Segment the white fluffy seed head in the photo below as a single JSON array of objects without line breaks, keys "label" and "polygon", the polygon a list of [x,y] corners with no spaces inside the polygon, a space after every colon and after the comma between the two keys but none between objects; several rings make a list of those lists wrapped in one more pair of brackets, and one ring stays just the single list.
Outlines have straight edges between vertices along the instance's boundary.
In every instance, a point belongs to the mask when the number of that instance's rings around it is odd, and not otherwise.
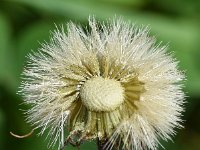
[{"label": "white fluffy seed head", "polygon": [[97,25],[96,19],[89,19],[89,23],[90,31],[84,32],[84,30],[72,23],[68,24],[67,34],[64,30],[55,32],[50,44],[44,44],[38,53],[30,55],[29,64],[23,74],[25,77],[21,87],[21,92],[24,97],[24,101],[33,107],[27,111],[27,120],[36,128],[42,127],[41,134],[48,128],[50,129],[49,134],[53,141],[53,145],[59,138],[62,147],[66,135],[65,130],[69,129],[69,138],[77,142],[89,139],[109,140],[105,149],[112,149],[113,145],[117,146],[122,145],[124,149],[136,150],[147,149],[156,150],[159,144],[159,139],[171,139],[171,136],[175,134],[174,128],[181,127],[181,113],[183,112],[184,96],[180,82],[184,79],[184,75],[178,69],[178,63],[172,56],[167,53],[166,46],[161,46],[155,45],[155,38],[149,37],[147,28],[140,29],[131,24],[116,18],[107,24]]},{"label": "white fluffy seed head", "polygon": [[96,111],[111,111],[115,109],[120,106],[120,105],[124,100],[124,90],[120,83],[120,82],[110,79],[100,77],[96,77],[86,81],[82,87],[80,91],[80,93],[81,99],[83,103],[89,110]]}]

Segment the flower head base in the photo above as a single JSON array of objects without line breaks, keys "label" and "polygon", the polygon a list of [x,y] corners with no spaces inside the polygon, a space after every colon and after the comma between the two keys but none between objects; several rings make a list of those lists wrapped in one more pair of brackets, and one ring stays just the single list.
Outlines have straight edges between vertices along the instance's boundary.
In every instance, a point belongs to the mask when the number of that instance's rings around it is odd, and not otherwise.
[{"label": "flower head base", "polygon": [[121,86],[120,82],[110,79],[108,79],[100,77],[95,77],[85,82],[83,86],[80,91],[80,97],[84,106],[89,110],[96,112],[109,112],[116,109],[118,107],[123,103],[124,97],[123,93],[124,93],[123,87]]},{"label": "flower head base", "polygon": [[180,127],[182,107],[184,96],[179,83],[184,77],[182,73],[177,70],[177,63],[170,55],[166,54],[166,47],[155,46],[155,40],[147,35],[147,28],[143,29],[136,28],[132,25],[124,22],[120,19],[112,21],[107,27],[103,24],[100,31],[94,19],[90,19],[89,24],[91,28],[91,32],[85,33],[81,28],[76,26],[72,23],[68,25],[68,33],[57,31],[54,34],[50,44],[44,44],[37,54],[30,55],[29,65],[24,72],[26,81],[22,83],[22,92],[25,102],[33,106],[28,112],[28,122],[32,123],[36,128],[43,127],[42,134],[48,128],[50,128],[49,134],[54,139],[53,144],[58,138],[62,147],[64,144],[65,130],[69,130],[68,140],[72,144],[87,140],[98,139],[102,141],[108,141],[104,148],[111,149],[115,145],[120,145],[125,149],[156,149],[159,143],[157,138],[161,138],[165,140],[170,139],[170,135],[174,135],[174,127]]}]

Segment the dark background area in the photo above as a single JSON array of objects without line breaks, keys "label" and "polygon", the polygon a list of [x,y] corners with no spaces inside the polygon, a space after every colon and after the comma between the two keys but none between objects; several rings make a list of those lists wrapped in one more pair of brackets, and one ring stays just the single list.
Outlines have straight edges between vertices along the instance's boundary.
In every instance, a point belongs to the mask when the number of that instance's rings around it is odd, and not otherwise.
[{"label": "dark background area", "polygon": [[[185,70],[187,78],[184,89],[187,95],[185,107],[185,112],[183,115],[185,129],[177,129],[177,135],[173,137],[173,141],[165,142],[161,142],[167,150],[200,150],[200,61],[200,0],[167,0],[163,1],[149,0],[60,0],[22,0],[4,1],[0,0],[0,150],[9,150],[13,149],[22,150],[43,150],[47,149],[48,138],[46,141],[46,136],[37,136],[38,131],[29,137],[24,139],[19,139],[12,137],[9,133],[10,131],[22,135],[31,131],[30,125],[26,123],[22,110],[27,108],[22,104],[22,99],[16,93],[20,84],[20,75],[26,62],[26,55],[32,50],[37,50],[41,43],[45,41],[49,41],[50,34],[55,28],[55,24],[59,25],[64,24],[71,20],[81,25],[85,26],[89,15],[95,15],[98,20],[102,21],[115,16],[120,16],[127,20],[134,22],[138,25],[148,25],[151,29],[150,34],[155,35],[160,43],[162,40],[164,45],[169,43],[169,52],[173,51],[178,60],[180,60],[180,69]],[[92,149],[96,148],[95,142],[88,142],[81,146],[82,150]],[[67,149],[76,149],[70,147]]]}]

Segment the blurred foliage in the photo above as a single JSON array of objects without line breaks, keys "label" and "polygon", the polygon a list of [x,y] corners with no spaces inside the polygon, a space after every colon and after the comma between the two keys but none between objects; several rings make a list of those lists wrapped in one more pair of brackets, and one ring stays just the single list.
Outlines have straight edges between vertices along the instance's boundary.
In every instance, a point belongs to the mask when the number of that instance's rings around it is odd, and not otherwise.
[{"label": "blurred foliage", "polygon": [[[0,150],[18,149],[23,150],[47,149],[45,140],[45,136],[39,137],[35,134],[28,138],[24,139],[17,139],[9,135],[10,130],[20,134],[24,134],[30,131],[31,127],[24,122],[23,112],[18,109],[26,109],[25,105],[18,105],[22,103],[21,98],[16,94],[20,81],[20,74],[26,61],[26,55],[32,50],[37,50],[41,43],[45,41],[49,41],[50,34],[55,28],[55,24],[64,24],[70,20],[82,24],[86,24],[89,15],[94,15],[101,21],[102,21],[114,16],[122,16],[125,20],[129,20],[139,25],[149,25],[152,35],[156,35],[157,39],[165,44],[169,42],[169,50],[174,51],[174,54],[180,62],[180,68],[186,72],[187,78],[184,89],[187,93],[187,97],[186,110],[183,118],[185,129],[178,130],[178,134],[173,138],[174,142],[162,142],[166,149],[175,150],[200,150],[200,91],[200,38],[200,15],[199,11],[200,5],[200,0],[167,0],[163,1],[149,0],[64,0],[22,0],[4,1],[0,0],[0,5]],[[82,145],[80,149],[96,149],[95,142],[89,142]],[[69,149],[75,149],[70,146]]]}]

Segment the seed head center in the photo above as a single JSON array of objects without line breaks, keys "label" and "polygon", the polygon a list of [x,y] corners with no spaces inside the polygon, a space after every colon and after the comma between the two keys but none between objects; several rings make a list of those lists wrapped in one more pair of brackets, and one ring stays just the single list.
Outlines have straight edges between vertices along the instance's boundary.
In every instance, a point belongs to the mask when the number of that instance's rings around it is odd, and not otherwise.
[{"label": "seed head center", "polygon": [[100,77],[96,77],[86,81],[84,85],[82,86],[80,91],[80,95],[82,102],[86,107],[88,109],[94,111],[111,111],[118,107],[124,100],[124,90],[120,83],[120,82],[117,81],[113,79],[109,79]]}]

